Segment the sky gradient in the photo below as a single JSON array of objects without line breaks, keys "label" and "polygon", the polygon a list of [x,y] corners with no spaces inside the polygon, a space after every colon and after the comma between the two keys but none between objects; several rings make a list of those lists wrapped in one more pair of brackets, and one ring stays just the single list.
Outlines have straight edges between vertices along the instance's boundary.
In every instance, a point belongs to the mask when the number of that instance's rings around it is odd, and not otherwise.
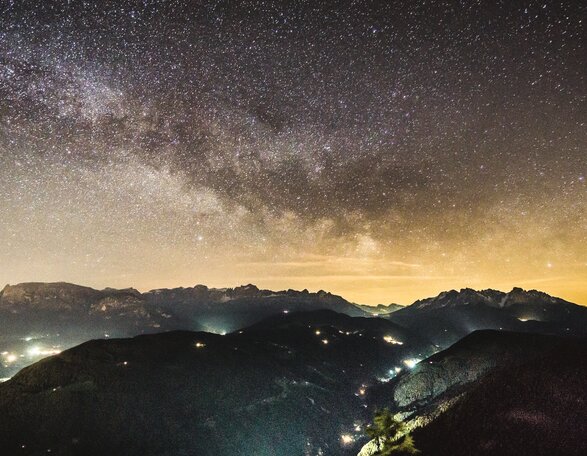
[{"label": "sky gradient", "polygon": [[534,288],[587,305],[587,173],[585,7],[581,2],[515,1],[157,1],[23,1],[0,2],[0,283],[31,281],[67,281],[97,287],[135,287],[142,290],[200,283],[218,287],[252,283],[265,288],[325,289],[360,303],[406,303],[452,288]]}]

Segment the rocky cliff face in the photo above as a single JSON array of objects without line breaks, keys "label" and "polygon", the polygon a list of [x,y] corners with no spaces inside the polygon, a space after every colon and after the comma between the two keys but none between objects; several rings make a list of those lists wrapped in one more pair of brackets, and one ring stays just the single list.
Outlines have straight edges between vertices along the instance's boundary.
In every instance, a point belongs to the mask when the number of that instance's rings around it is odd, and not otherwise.
[{"label": "rocky cliff face", "polygon": [[[142,294],[134,289],[111,289],[99,290],[67,283],[24,283],[13,286],[9,285],[4,288],[0,297],[0,313],[8,319],[6,331],[10,330],[10,322],[19,322],[19,328],[29,320],[32,328],[43,326],[46,331],[75,329],[76,325],[84,327],[94,324],[102,325],[111,322],[116,322],[116,327],[121,329],[126,326],[136,329],[139,325],[145,330],[160,328],[166,319],[161,311],[151,306]],[[67,328],[68,323],[71,327]]]},{"label": "rocky cliff face", "polygon": [[86,287],[65,283],[25,283],[12,286],[8,285],[3,289],[0,298],[0,310],[6,311],[17,314],[20,313],[39,311],[65,311],[79,313],[87,312],[90,306],[102,298],[104,294],[99,291]]},{"label": "rocky cliff face", "polygon": [[570,339],[565,341],[559,341],[534,352],[533,356],[519,359],[518,362],[490,370],[469,386],[463,396],[455,405],[422,428],[414,431],[414,438],[423,455],[445,456],[491,455],[510,456],[583,455],[587,453],[586,427],[587,419],[587,403],[584,396],[587,386],[587,340]]},{"label": "rocky cliff face", "polygon": [[564,343],[565,339],[547,336],[493,331],[477,331],[446,350],[433,355],[417,364],[414,368],[405,372],[387,384],[381,386],[374,394],[374,401],[384,401],[394,410],[402,413],[405,418],[421,412],[438,400],[445,400],[458,395],[471,383],[482,377],[488,372],[498,367],[517,364],[523,360],[527,360],[539,355],[545,350]]},{"label": "rocky cliff face", "polygon": [[[422,448],[419,444],[420,435],[425,435],[424,454],[481,454],[549,454],[538,451],[534,444],[532,451],[522,452],[519,444],[516,451],[487,451],[481,443],[465,444],[467,451],[457,447],[468,438],[453,420],[453,415],[465,420],[463,411],[456,411],[464,407],[470,423],[462,423],[463,428],[477,422],[483,428],[486,418],[480,410],[493,407],[484,403],[498,401],[500,395],[528,397],[529,403],[543,408],[542,402],[553,400],[560,394],[566,396],[565,386],[561,384],[558,391],[533,391],[535,385],[534,376],[544,388],[550,380],[544,380],[556,375],[560,367],[560,360],[553,360],[551,365],[544,361],[545,357],[551,359],[560,356],[569,365],[560,370],[562,377],[566,371],[575,386],[570,396],[577,395],[586,378],[581,372],[585,367],[586,339],[563,338],[552,336],[492,331],[477,331],[444,351],[435,354],[386,384],[371,389],[368,401],[373,406],[385,406],[396,413],[396,417],[406,422],[408,429],[415,432],[417,448]],[[532,421],[535,415],[527,410],[521,411],[503,411],[503,417],[490,417],[493,425],[508,427],[504,424],[511,420],[511,428],[515,430],[515,423],[509,417],[517,414]],[[587,417],[587,409],[582,399],[570,406],[569,415],[574,417],[573,422],[583,422],[579,415]],[[479,385],[497,377],[499,381],[491,380],[493,391],[485,397],[478,393]],[[374,443],[370,442],[361,449],[359,456],[372,456],[376,450]],[[519,374],[528,378],[520,383]],[[437,453],[439,445],[444,448],[443,453]],[[516,387],[524,390],[516,393]],[[483,433],[482,429],[477,429],[476,433]],[[523,410],[529,407],[519,405]],[[499,442],[494,439],[493,446]],[[521,385],[512,386],[516,382]]]}]

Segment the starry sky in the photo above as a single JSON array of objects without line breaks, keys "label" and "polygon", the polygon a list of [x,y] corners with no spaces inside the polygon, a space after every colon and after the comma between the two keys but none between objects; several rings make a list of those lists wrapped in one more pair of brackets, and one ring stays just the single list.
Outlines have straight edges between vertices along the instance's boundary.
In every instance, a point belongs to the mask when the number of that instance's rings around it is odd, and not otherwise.
[{"label": "starry sky", "polygon": [[585,47],[585,4],[579,1],[455,0],[358,1],[50,0],[0,0],[0,283],[63,280],[93,286],[150,288],[193,285],[232,286],[251,282],[266,288],[326,289],[359,303],[405,303],[452,288],[535,288],[587,305],[587,55]]}]

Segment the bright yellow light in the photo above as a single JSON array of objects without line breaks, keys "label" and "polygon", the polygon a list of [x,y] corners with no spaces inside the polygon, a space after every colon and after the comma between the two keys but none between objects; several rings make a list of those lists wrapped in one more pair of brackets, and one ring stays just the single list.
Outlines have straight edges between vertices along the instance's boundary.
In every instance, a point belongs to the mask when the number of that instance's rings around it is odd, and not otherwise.
[{"label": "bright yellow light", "polygon": [[342,436],[341,434],[341,440],[344,446],[345,445],[349,445],[354,442],[354,437],[351,435],[347,434],[343,434]]},{"label": "bright yellow light", "polygon": [[61,351],[57,349],[45,349],[38,346],[33,346],[27,350],[27,355],[28,353],[29,357],[48,356],[59,354]]},{"label": "bright yellow light", "polygon": [[401,342],[388,335],[383,337],[384,341],[390,344],[403,345],[403,342]]},{"label": "bright yellow light", "polygon": [[329,343],[328,339],[322,339],[322,343],[326,345]]},{"label": "bright yellow light", "polygon": [[421,360],[419,359],[414,358],[410,358],[410,359],[403,360],[403,362],[407,367],[411,369],[415,367]]},{"label": "bright yellow light", "polygon": [[6,355],[6,361],[9,363],[15,362],[18,358],[17,355],[10,353]]},{"label": "bright yellow light", "polygon": [[316,335],[320,335],[321,333],[321,331],[320,330],[316,330],[315,333]]},{"label": "bright yellow light", "polygon": [[204,348],[206,345],[204,343],[200,342],[196,342],[195,347],[198,348]]}]

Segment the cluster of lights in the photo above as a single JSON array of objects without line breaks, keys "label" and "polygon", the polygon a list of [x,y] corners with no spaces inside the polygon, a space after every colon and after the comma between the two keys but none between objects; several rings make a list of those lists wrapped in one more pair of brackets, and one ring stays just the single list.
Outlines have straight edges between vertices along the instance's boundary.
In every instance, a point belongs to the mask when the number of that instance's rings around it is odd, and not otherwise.
[{"label": "cluster of lights", "polygon": [[[56,355],[61,353],[61,350],[55,347],[49,348],[41,347],[43,346],[34,345],[27,349],[25,354],[21,354],[5,351],[0,353],[4,363],[9,364],[15,363],[19,358],[25,358],[26,355],[30,358],[36,358]],[[32,337],[27,337],[22,339],[28,341],[33,339]]]},{"label": "cluster of lights", "polygon": [[379,377],[376,379],[380,382],[384,383],[388,382],[399,374],[402,370],[402,368],[396,366],[396,367],[389,369],[388,372],[387,376],[383,377]]},{"label": "cluster of lights", "polygon": [[[349,336],[358,332],[354,331],[355,332],[348,331],[344,331],[339,329],[338,332],[339,334]],[[315,335],[318,336],[322,335],[322,331],[320,329],[316,329],[314,332]],[[397,341],[394,343],[402,344],[401,342],[397,342]],[[359,332],[359,336],[361,336],[364,334],[360,333]]]},{"label": "cluster of lights", "polygon": [[401,345],[403,345],[403,342],[397,340],[391,336],[388,335],[383,337],[384,341],[390,344]]},{"label": "cluster of lights", "polygon": [[196,342],[195,345],[196,348],[203,348],[207,345],[201,342]]}]

